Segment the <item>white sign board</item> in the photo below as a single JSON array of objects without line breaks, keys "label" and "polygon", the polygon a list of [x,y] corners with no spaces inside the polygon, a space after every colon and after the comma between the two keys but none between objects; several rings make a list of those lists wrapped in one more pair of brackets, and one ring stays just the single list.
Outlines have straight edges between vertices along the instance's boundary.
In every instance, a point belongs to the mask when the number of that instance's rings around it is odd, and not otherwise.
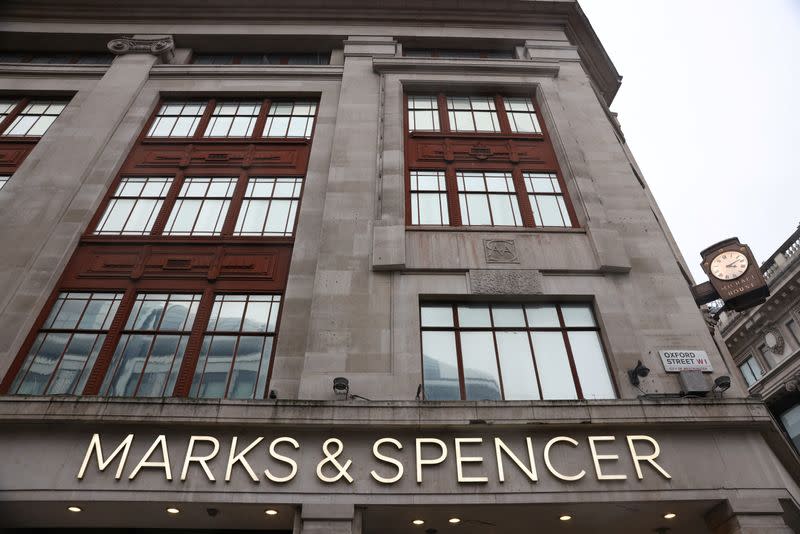
[{"label": "white sign board", "polygon": [[688,370],[697,370],[705,372],[712,372],[713,370],[710,361],[706,352],[701,350],[660,350],[659,353],[663,363],[666,372],[678,372]]}]

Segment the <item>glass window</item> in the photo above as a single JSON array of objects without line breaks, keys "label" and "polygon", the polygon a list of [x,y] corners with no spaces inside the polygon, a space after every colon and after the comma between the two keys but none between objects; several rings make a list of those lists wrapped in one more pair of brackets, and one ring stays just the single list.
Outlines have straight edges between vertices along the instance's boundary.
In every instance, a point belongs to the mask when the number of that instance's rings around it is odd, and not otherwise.
[{"label": "glass window", "polygon": [[114,235],[146,235],[150,233],[169,189],[174,179],[167,177],[123,177],[95,230],[95,234]]},{"label": "glass window", "polygon": [[541,129],[536,114],[533,104],[530,98],[505,97],[504,100],[507,114],[512,132],[517,133],[541,133]]},{"label": "glass window", "polygon": [[147,134],[148,137],[192,137],[195,133],[206,107],[206,102],[169,102],[162,105],[155,118]]},{"label": "glass window", "polygon": [[449,225],[449,217],[445,175],[444,171],[411,171],[410,176],[411,213],[413,225]]},{"label": "glass window", "polygon": [[2,189],[6,184],[10,178],[12,176],[8,175],[0,175],[0,189]]},{"label": "glass window", "polygon": [[207,398],[225,398],[244,399],[263,398],[266,390],[273,344],[277,326],[281,297],[276,295],[218,295],[215,299],[207,329],[204,338],[190,393],[190,397]]},{"label": "glass window", "polygon": [[261,103],[256,101],[251,102],[221,102],[217,103],[214,109],[208,126],[204,135],[206,137],[251,137],[261,107]]},{"label": "glass window", "polygon": [[462,224],[467,225],[518,226],[523,225],[515,189],[511,173],[495,172],[464,172],[460,171],[456,174],[458,187]]},{"label": "glass window", "polygon": [[794,319],[791,319],[785,323],[786,328],[790,335],[790,339],[792,339],[794,343],[794,347],[797,348],[800,346],[800,328],[797,323]]},{"label": "glass window", "polygon": [[42,136],[49,128],[66,106],[66,102],[61,100],[31,100],[24,108],[14,119],[9,127],[3,132],[3,136]]},{"label": "glass window", "polygon": [[408,118],[410,131],[440,131],[439,121],[437,96],[433,95],[423,96],[414,95],[408,97]]},{"label": "glass window", "polygon": [[426,303],[421,305],[421,319],[424,387],[426,400],[474,400],[497,399],[515,400],[608,399],[616,396],[596,322],[590,304],[461,304],[457,305]]},{"label": "glass window", "polygon": [[313,129],[317,106],[315,102],[294,101],[296,102],[273,102],[269,109],[263,137],[296,138],[310,138]]},{"label": "glass window", "polygon": [[14,109],[18,104],[18,101],[12,100],[2,99],[4,100],[0,100],[0,122],[2,122]]},{"label": "glass window", "polygon": [[457,132],[500,132],[500,127],[493,97],[483,96],[465,96],[463,97],[447,97],[448,115],[451,130]]},{"label": "glass window", "polygon": [[101,395],[133,397],[160,397],[172,395],[201,296],[200,294],[138,294],[115,351],[112,361],[100,391]]},{"label": "glass window", "polygon": [[555,173],[533,173],[527,172],[522,174],[533,213],[536,226],[571,227],[572,223],[565,202],[558,179]]},{"label": "glass window", "polygon": [[753,356],[749,356],[745,361],[738,366],[746,382],[748,387],[751,387],[763,376],[764,372],[760,364]]},{"label": "glass window", "polygon": [[44,395],[66,394],[76,395],[82,392],[122,298],[122,293],[63,292],[58,297],[49,315],[36,337],[10,389],[11,394]]},{"label": "glass window", "polygon": [[785,430],[792,442],[796,450],[800,452],[800,405],[796,405],[781,414],[780,419]]},{"label": "glass window", "polygon": [[166,225],[163,235],[184,235],[203,236],[220,235],[236,184],[238,178],[228,177],[188,177],[184,181]]},{"label": "glass window", "polygon": [[233,235],[250,236],[291,236],[294,231],[297,211],[303,183],[303,178],[268,178],[251,178],[248,182],[247,188]]}]

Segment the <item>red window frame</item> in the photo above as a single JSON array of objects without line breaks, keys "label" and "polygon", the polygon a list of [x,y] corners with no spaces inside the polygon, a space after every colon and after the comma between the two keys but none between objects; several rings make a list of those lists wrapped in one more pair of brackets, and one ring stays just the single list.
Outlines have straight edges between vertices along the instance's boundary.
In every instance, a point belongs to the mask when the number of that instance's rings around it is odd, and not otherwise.
[{"label": "red window frame", "polygon": [[[410,229],[427,228],[423,225],[412,225],[411,209],[410,178],[411,171],[445,171],[448,200],[450,225],[427,227],[445,229],[449,227],[463,227],[459,204],[456,177],[457,171],[506,172],[511,173],[523,224],[521,228],[579,228],[578,220],[537,102],[532,95],[508,95],[515,97],[526,96],[530,98],[541,128],[542,133],[515,133],[511,129],[502,94],[473,93],[468,95],[456,93],[415,92],[404,94],[405,170],[406,225]],[[536,226],[523,177],[524,172],[556,174],[572,225],[565,227]],[[451,130],[447,107],[447,96],[490,96],[494,99],[495,111],[500,127],[499,132],[460,132]],[[429,96],[434,94],[437,98],[437,108],[440,130],[436,131],[409,131],[408,97],[412,95]],[[521,227],[503,226],[479,227],[502,230]]]},{"label": "red window frame", "polygon": [[[143,128],[134,146],[83,235],[55,290],[47,301],[0,386],[0,394],[7,393],[60,292],[65,291],[110,291],[123,293],[122,300],[82,394],[97,396],[138,293],[198,293],[202,295],[172,396],[188,396],[215,295],[226,294],[254,294],[281,295],[281,306],[274,337],[278,336],[294,236],[235,236],[233,232],[245,193],[248,177],[305,177],[316,121],[309,138],[201,138],[217,99],[205,98],[206,106],[196,134],[190,138],[159,138],[146,135],[165,100],[159,101]],[[236,186],[220,236],[170,236],[161,234],[185,177],[226,176],[236,177]],[[122,178],[137,177],[173,177],[172,183],[150,233],[146,235],[93,234]],[[268,396],[276,343],[272,347],[265,391],[256,392],[256,399]],[[284,101],[258,97],[262,104],[259,114],[262,129],[270,101]],[[319,112],[318,97],[299,96],[292,101],[315,101]],[[295,230],[302,201],[302,187],[295,217]],[[254,99],[244,95],[238,100]]]}]

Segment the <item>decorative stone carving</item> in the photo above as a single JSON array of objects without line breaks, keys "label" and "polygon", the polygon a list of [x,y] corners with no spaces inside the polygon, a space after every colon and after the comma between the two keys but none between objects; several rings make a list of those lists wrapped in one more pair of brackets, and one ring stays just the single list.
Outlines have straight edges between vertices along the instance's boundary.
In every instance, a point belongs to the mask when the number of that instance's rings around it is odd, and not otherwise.
[{"label": "decorative stone carving", "polygon": [[488,269],[484,270],[469,270],[470,289],[473,294],[502,295],[529,295],[542,293],[542,276],[539,270],[502,269]]},{"label": "decorative stone carving", "polygon": [[779,330],[773,325],[765,328],[763,332],[765,344],[773,354],[780,355],[783,353],[785,342],[783,337]]},{"label": "decorative stone carving", "polygon": [[484,239],[484,244],[485,258],[487,263],[519,263],[519,261],[514,240],[498,240]]},{"label": "decorative stone carving", "polygon": [[172,36],[163,36],[151,38],[137,38],[124,36],[110,41],[107,46],[110,51],[117,55],[121,55],[133,53],[141,53],[152,54],[160,58],[164,63],[168,63],[174,55],[175,46]]}]

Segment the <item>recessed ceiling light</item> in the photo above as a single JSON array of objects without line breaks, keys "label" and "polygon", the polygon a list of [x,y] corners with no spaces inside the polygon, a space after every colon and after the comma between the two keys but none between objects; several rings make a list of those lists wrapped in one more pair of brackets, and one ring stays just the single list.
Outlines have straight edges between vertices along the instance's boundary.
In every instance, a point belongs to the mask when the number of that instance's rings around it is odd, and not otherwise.
[{"label": "recessed ceiling light", "polygon": [[180,513],[180,511],[179,509],[174,507],[171,507],[166,509],[166,512],[172,514],[176,514]]},{"label": "recessed ceiling light", "polygon": [[449,523],[453,524],[457,524],[461,522],[461,519],[456,517],[454,517],[449,519]]},{"label": "recessed ceiling light", "polygon": [[563,515],[558,518],[562,521],[568,521],[572,519],[572,516],[568,515]]},{"label": "recessed ceiling light", "polygon": [[82,510],[83,509],[77,506],[70,506],[66,509],[71,512],[81,512]]},{"label": "recessed ceiling light", "polygon": [[273,509],[267,509],[265,512],[266,516],[267,515],[273,516],[278,514],[278,511],[277,511]]},{"label": "recessed ceiling light", "polygon": [[671,519],[675,518],[677,514],[673,513],[668,513],[664,515],[665,520],[666,519]]},{"label": "recessed ceiling light", "polygon": [[425,521],[420,519],[416,519],[411,522],[415,525],[422,525],[426,522]]}]

